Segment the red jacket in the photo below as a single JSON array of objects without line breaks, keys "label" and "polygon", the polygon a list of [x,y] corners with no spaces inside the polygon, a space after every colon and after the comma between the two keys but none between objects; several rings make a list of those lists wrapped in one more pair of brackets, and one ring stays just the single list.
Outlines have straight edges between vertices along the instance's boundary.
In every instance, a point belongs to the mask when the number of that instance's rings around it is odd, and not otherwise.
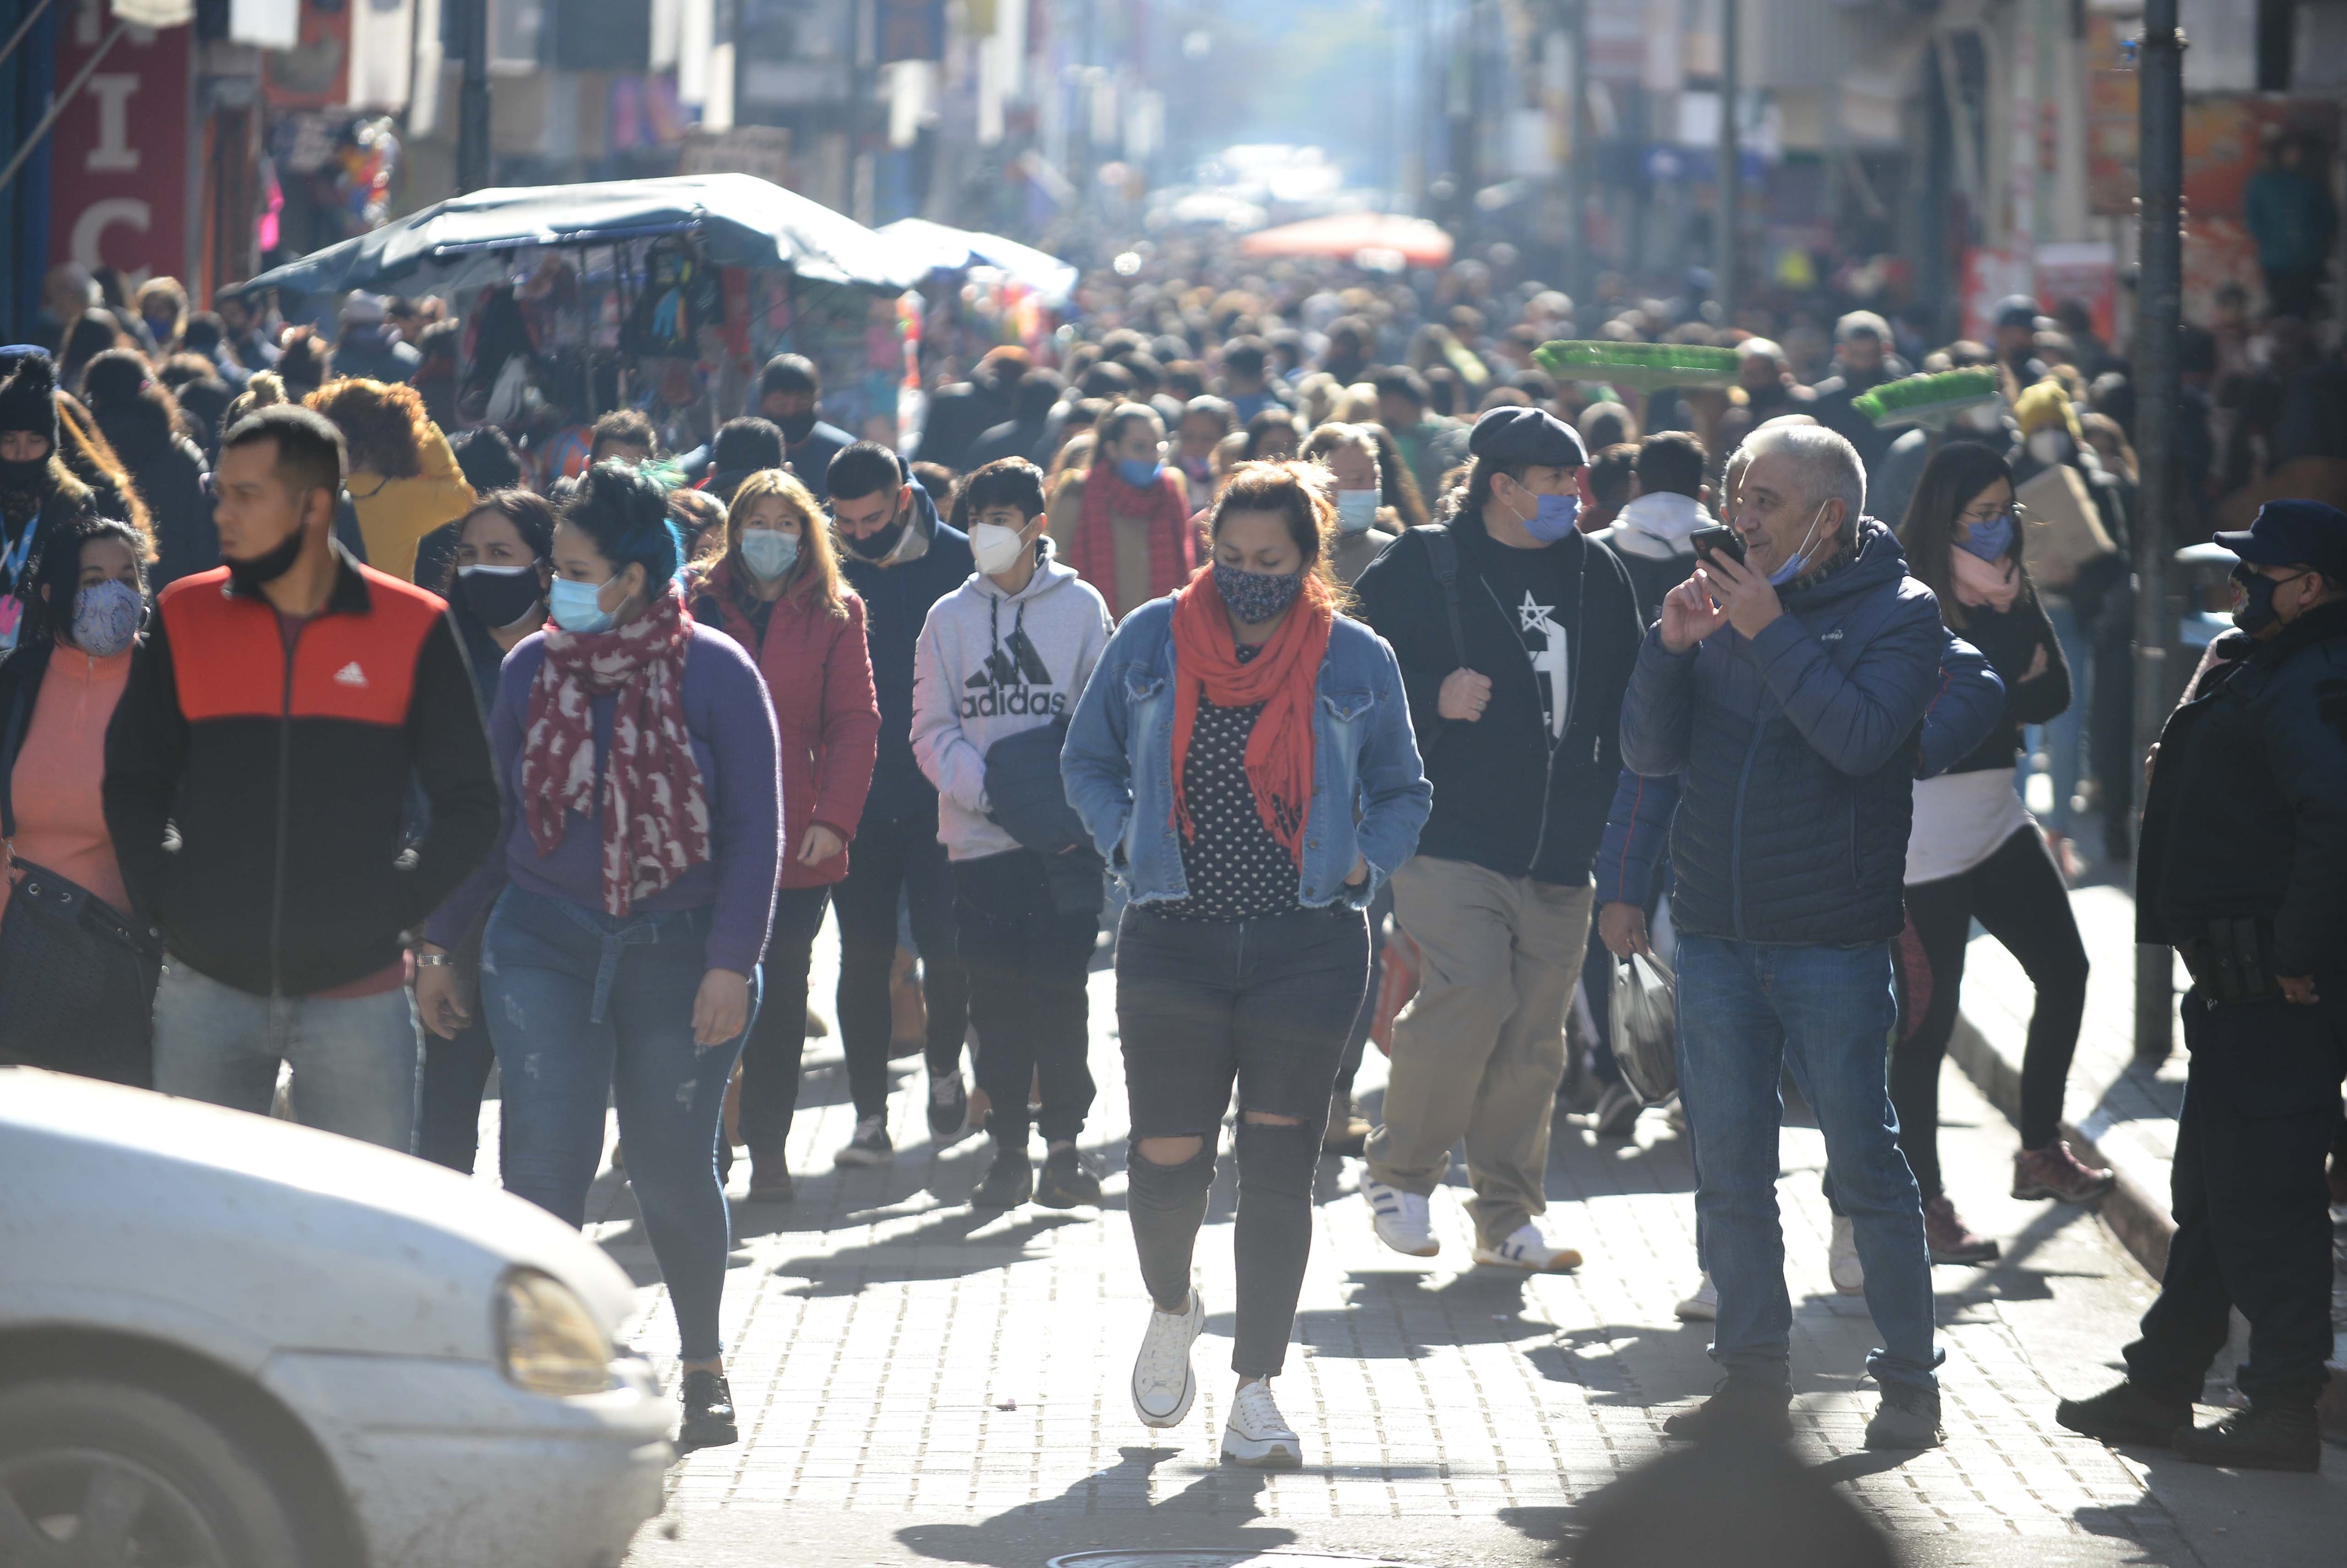
[{"label": "red jacket", "polygon": [[696,620],[734,638],[756,661],[774,703],[779,737],[784,812],[784,841],[778,886],[784,889],[825,886],[842,880],[848,869],[847,851],[809,868],[796,861],[796,851],[809,825],[830,827],[845,843],[853,840],[873,775],[880,723],[866,634],[864,605],[857,595],[842,589],[843,616],[812,606],[794,591],[773,604],[762,636],[729,590],[725,565],[721,561],[696,587],[691,599]]}]

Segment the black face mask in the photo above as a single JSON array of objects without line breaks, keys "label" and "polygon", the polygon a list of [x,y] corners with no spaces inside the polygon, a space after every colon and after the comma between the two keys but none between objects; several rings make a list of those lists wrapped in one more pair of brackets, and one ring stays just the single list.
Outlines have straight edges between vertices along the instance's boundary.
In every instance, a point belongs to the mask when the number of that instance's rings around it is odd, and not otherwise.
[{"label": "black face mask", "polygon": [[223,558],[237,592],[258,596],[265,585],[282,578],[292,569],[301,553],[306,528],[297,527],[281,544],[259,557],[245,560]]},{"label": "black face mask", "polygon": [[46,455],[39,458],[26,461],[0,460],[0,492],[31,494],[46,490],[48,480],[48,458]]},{"label": "black face mask", "polygon": [[2230,580],[2242,591],[2242,603],[2231,613],[2236,628],[2253,636],[2281,620],[2274,603],[2275,591],[2285,583],[2294,581],[2304,573],[2280,579],[2270,579],[2243,564],[2235,566]]},{"label": "black face mask", "polygon": [[906,523],[901,517],[869,535],[860,538],[847,538],[846,541],[849,548],[864,559],[876,561],[885,559],[897,546],[905,532]]},{"label": "black face mask", "polygon": [[457,575],[457,590],[469,610],[486,626],[497,630],[515,625],[534,611],[545,596],[536,567],[505,568],[477,566],[462,569]]},{"label": "black face mask", "polygon": [[783,417],[775,422],[784,436],[787,445],[794,446],[803,444],[810,437],[818,420],[814,412]]}]

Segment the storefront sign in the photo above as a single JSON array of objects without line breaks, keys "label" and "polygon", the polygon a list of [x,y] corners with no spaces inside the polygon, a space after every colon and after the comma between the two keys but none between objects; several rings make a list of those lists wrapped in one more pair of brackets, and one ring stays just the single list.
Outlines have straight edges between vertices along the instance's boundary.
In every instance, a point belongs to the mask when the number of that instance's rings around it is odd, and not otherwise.
[{"label": "storefront sign", "polygon": [[[157,31],[131,27],[108,52],[79,94],[67,103],[52,133],[51,261],[115,267],[131,291],[153,275],[184,275],[188,270],[188,165],[192,28],[183,26]],[[114,28],[103,0],[79,0],[58,33],[56,82],[72,82]]]}]

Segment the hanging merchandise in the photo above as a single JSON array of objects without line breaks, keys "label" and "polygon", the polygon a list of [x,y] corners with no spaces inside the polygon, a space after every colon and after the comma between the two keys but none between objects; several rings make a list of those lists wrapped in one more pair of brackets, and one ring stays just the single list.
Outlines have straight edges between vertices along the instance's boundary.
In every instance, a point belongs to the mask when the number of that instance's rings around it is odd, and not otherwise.
[{"label": "hanging merchandise", "polygon": [[722,327],[724,314],[722,289],[717,273],[678,241],[663,240],[653,243],[647,255],[645,282],[622,330],[620,347],[638,355],[678,357],[697,355],[697,333],[702,326]]}]

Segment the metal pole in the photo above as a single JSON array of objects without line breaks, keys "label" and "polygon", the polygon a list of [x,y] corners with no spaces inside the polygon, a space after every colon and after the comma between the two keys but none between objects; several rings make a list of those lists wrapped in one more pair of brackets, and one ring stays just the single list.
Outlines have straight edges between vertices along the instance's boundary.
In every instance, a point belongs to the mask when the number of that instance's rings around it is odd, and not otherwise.
[{"label": "metal pole", "polygon": [[51,4],[53,0],[37,0],[23,16],[19,26],[4,45],[0,45],[0,63],[4,63],[14,53]]},{"label": "metal pole", "polygon": [[118,21],[111,31],[102,39],[73,80],[56,96],[47,113],[26,138],[16,154],[0,173],[0,190],[5,190],[40,145],[102,61],[127,31],[129,24]]},{"label": "metal pole", "polygon": [[[2178,0],[2147,0],[2140,54],[2139,185],[2140,271],[2135,341],[2139,514],[2134,521],[2136,651],[2133,766],[2157,742],[2168,708],[2166,655],[2174,627],[2166,592],[2166,558],[2178,536],[2175,440],[2180,388],[2178,342],[2180,315],[2183,37],[2178,26]],[[2138,1057],[2165,1058],[2172,1049],[2173,962],[2166,946],[2137,946],[2135,1044]]]},{"label": "metal pole", "polygon": [[492,136],[488,71],[489,36],[488,0],[455,0],[461,6],[459,43],[463,53],[458,121],[457,183],[460,195],[491,185]]},{"label": "metal pole", "polygon": [[1737,233],[1740,201],[1740,154],[1736,108],[1739,93],[1739,51],[1740,0],[1722,0],[1720,54],[1720,116],[1715,189],[1717,205],[1715,229],[1716,251],[1715,283],[1724,325],[1733,325],[1737,299]]}]

